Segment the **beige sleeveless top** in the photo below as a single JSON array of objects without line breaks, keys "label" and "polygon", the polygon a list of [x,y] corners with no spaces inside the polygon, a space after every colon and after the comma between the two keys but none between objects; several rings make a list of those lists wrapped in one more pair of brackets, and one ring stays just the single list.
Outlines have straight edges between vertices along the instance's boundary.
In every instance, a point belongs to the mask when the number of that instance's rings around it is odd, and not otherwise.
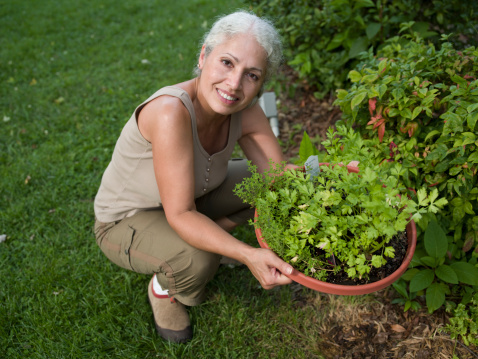
[{"label": "beige sleeveless top", "polygon": [[137,123],[137,117],[142,108],[150,101],[162,95],[167,95],[179,98],[190,113],[194,147],[195,198],[202,196],[219,186],[225,179],[229,160],[234,149],[235,144],[242,134],[241,113],[233,114],[230,121],[228,140],[226,147],[220,152],[210,155],[206,152],[200,143],[197,132],[196,118],[192,102],[186,91],[177,87],[165,87],[155,93],[138,107],[124,127],[118,139],[110,162],[104,173],[94,204],[96,218],[101,222],[113,222],[131,216],[140,211],[161,207],[161,201],[154,173],[152,157],[152,146],[140,133]]}]

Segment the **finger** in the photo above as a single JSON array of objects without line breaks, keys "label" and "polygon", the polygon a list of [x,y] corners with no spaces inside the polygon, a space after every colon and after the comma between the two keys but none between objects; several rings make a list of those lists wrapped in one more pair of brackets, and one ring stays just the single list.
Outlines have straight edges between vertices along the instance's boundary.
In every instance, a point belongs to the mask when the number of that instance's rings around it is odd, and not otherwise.
[{"label": "finger", "polygon": [[275,277],[275,281],[274,286],[280,285],[284,285],[292,283],[292,280],[283,274],[278,271],[277,272],[277,276]]},{"label": "finger", "polygon": [[293,281],[289,278],[283,275],[282,275],[278,282],[279,285],[284,285],[291,284]]},{"label": "finger", "polygon": [[275,257],[274,265],[281,274],[289,275],[292,274],[293,270],[293,267],[289,264],[285,262],[281,259],[279,257]]},{"label": "finger", "polygon": [[281,285],[284,284],[288,284],[292,282],[287,276],[288,275],[292,274],[293,270],[292,266],[284,262],[283,262],[276,268],[272,268],[272,272],[273,276],[276,280],[276,283]]},{"label": "finger", "polygon": [[290,284],[293,281],[287,277],[275,268],[272,268],[271,271],[272,277],[270,281],[266,284],[264,283],[262,286],[264,289],[269,290],[277,286]]},{"label": "finger", "polygon": [[286,263],[282,266],[281,272],[287,275],[288,275],[292,274],[293,270],[293,267],[290,265]]}]

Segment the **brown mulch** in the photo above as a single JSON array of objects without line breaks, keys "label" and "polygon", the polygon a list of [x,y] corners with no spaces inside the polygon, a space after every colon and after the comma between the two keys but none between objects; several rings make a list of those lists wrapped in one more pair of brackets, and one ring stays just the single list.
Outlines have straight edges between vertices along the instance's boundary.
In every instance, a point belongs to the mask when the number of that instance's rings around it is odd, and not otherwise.
[{"label": "brown mulch", "polygon": [[[312,301],[309,294],[302,298],[303,288],[299,284],[295,284],[297,293],[296,302],[298,306],[311,305],[324,312],[325,317],[321,329],[320,352],[328,358],[398,358],[437,359],[457,357],[461,359],[478,358],[478,348],[473,346],[467,347],[459,340],[453,340],[442,330],[448,322],[448,315],[443,308],[429,315],[425,306],[422,302],[422,309],[417,312],[410,310],[404,313],[403,306],[392,304],[393,298],[398,295],[392,290],[386,289],[378,292],[364,300],[353,300],[349,298],[318,293],[312,295]],[[279,108],[280,138],[287,160],[298,157],[299,147],[304,131],[312,138],[326,139],[326,130],[341,118],[341,110],[333,105],[333,98],[329,97],[322,100],[316,99],[313,95],[314,90],[305,82],[299,82],[291,69],[285,69],[283,74],[289,84],[299,84],[293,99],[279,94],[280,103]]]},{"label": "brown mulch", "polygon": [[299,305],[310,305],[322,312],[324,317],[320,327],[320,340],[315,347],[328,359],[360,359],[391,358],[444,359],[456,357],[462,359],[469,359],[478,358],[477,348],[473,346],[467,347],[460,341],[452,340],[448,334],[442,330],[448,321],[447,313],[443,310],[439,310],[432,314],[428,313],[425,307],[417,312],[412,311],[404,312],[403,307],[391,303],[395,295],[392,290],[386,289],[372,295],[364,297],[344,297],[319,293],[315,293],[315,298],[310,302],[310,293],[308,303]]},{"label": "brown mulch", "polygon": [[334,126],[336,121],[341,118],[341,112],[339,108],[333,105],[334,98],[330,96],[319,101],[313,94],[314,90],[307,82],[298,80],[290,68],[283,69],[283,76],[287,78],[286,83],[299,85],[293,98],[282,94],[278,96],[280,104],[278,107],[278,113],[280,132],[279,139],[282,143],[284,150],[284,155],[287,160],[298,156],[300,144],[304,131],[308,134],[311,139],[319,138],[320,140],[318,144],[320,149],[320,142],[326,139],[326,133],[330,126]]}]

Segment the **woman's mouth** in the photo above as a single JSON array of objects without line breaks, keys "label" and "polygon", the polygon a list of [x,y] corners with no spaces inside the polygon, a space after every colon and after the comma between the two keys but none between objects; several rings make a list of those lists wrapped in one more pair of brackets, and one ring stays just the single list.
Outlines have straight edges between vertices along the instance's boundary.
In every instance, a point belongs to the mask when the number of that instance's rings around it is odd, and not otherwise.
[{"label": "woman's mouth", "polygon": [[219,89],[217,89],[217,92],[222,99],[226,100],[226,103],[231,104],[239,100],[240,99],[232,96],[231,96],[224,92]]}]

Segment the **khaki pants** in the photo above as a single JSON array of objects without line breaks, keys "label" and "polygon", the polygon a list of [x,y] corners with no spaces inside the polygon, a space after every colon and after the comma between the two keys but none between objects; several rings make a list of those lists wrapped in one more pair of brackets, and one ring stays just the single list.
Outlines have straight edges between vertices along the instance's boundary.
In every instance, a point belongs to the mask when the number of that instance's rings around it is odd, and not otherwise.
[{"label": "khaki pants", "polygon": [[[157,273],[158,280],[163,289],[169,289],[169,296],[174,296],[182,303],[189,306],[200,304],[204,299],[205,286],[213,277],[219,267],[220,255],[203,251],[191,246],[182,239],[176,233],[169,225],[162,209],[154,209],[140,212],[117,222],[105,223],[95,221],[95,233],[97,242],[104,254],[114,263],[124,268],[140,273],[150,274]],[[235,223],[242,224],[253,216],[253,210],[232,193],[234,187],[250,174],[247,168],[247,160],[233,160],[229,162],[227,178],[219,187],[195,201],[197,210],[214,220],[226,216]]]}]

